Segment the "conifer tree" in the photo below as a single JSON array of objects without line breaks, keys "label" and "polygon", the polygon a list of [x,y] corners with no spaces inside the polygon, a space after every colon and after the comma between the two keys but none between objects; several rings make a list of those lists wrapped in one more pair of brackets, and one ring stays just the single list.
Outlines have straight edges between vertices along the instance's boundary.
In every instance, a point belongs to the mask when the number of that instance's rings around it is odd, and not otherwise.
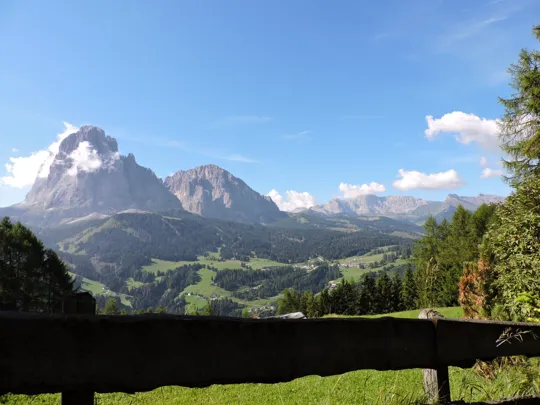
[{"label": "conifer tree", "polygon": [[393,306],[392,287],[392,283],[390,278],[386,272],[382,272],[382,274],[378,278],[376,282],[376,307],[375,311],[380,314],[385,313],[391,312]]},{"label": "conifer tree", "polygon": [[401,294],[404,310],[417,309],[418,294],[416,282],[412,268],[410,264],[407,267],[403,280]]},{"label": "conifer tree", "polygon": [[104,310],[104,314],[109,315],[118,315],[119,313],[116,300],[114,298],[110,298],[105,306]]},{"label": "conifer tree", "polygon": [[7,217],[0,220],[0,307],[12,310],[53,312],[60,311],[63,299],[74,290],[74,281],[69,274],[67,267],[52,250],[46,249],[41,241],[36,237],[32,231],[19,223],[13,224]]},{"label": "conifer tree", "polygon": [[[508,71],[511,77],[511,85],[516,92],[508,98],[499,98],[499,102],[505,109],[504,115],[499,122],[499,137],[502,143],[502,148],[507,156],[503,160],[503,165],[511,173],[506,179],[516,185],[528,177],[540,175],[540,51],[523,49],[520,53],[518,62],[511,65]],[[536,39],[540,42],[540,25],[536,25],[532,31]]]},{"label": "conifer tree", "polygon": [[395,312],[402,311],[404,308],[402,298],[402,280],[397,271],[395,271],[392,276],[391,281],[391,307],[389,312]]},{"label": "conifer tree", "polygon": [[375,279],[371,273],[367,273],[362,276],[360,284],[361,285],[359,297],[359,303],[357,312],[359,315],[370,314],[375,314],[377,307],[377,289]]}]

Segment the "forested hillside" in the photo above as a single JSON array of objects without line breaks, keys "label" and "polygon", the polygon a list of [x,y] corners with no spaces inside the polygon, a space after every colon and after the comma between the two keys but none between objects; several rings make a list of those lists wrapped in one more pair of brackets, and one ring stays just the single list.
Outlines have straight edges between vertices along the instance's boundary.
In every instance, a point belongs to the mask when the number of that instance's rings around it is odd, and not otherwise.
[{"label": "forested hillside", "polygon": [[[199,306],[213,294],[205,293],[198,299],[180,294],[186,287],[199,283],[202,269],[213,280],[203,280],[206,286],[209,282],[216,287],[208,287],[222,298],[230,297],[242,302],[273,299],[286,288],[295,288],[317,292],[326,287],[329,281],[342,277],[340,270],[333,266],[319,269],[318,265],[303,269],[290,267],[319,257],[331,261],[365,254],[383,246],[398,246],[411,247],[413,239],[396,236],[392,232],[418,231],[417,226],[385,218],[356,221],[348,231],[329,229],[335,222],[327,222],[324,227],[305,226],[281,228],[214,220],[180,211],[171,211],[164,215],[142,212],[122,213],[100,220],[84,221],[36,230],[48,245],[55,248],[77,276],[77,284],[84,288],[91,280],[103,285],[103,294],[117,297],[119,307],[130,303],[133,309],[164,307],[173,312],[181,312],[186,306],[185,298]],[[156,260],[171,264],[155,273],[142,270],[153,265]],[[265,270],[252,269],[250,264],[268,260]],[[399,257],[393,254],[391,262]],[[94,288],[93,293],[100,292]]]}]

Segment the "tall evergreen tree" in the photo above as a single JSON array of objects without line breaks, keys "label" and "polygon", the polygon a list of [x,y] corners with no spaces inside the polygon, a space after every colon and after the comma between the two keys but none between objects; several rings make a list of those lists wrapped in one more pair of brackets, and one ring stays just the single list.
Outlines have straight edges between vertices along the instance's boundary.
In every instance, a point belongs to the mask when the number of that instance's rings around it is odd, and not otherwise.
[{"label": "tall evergreen tree", "polygon": [[495,304],[498,317],[523,321],[533,317],[537,317],[540,309],[540,175],[538,178],[530,177],[518,186],[515,192],[510,195],[503,204],[498,207],[496,220],[490,228],[486,237],[484,253],[494,265],[494,280],[487,290],[495,292]]},{"label": "tall evergreen tree", "polygon": [[[540,176],[540,51],[523,49],[519,56],[518,62],[510,66],[509,71],[511,78],[511,85],[516,92],[509,98],[498,98],[505,111],[499,125],[499,136],[502,143],[502,148],[508,157],[503,160],[503,165],[511,173],[507,179],[515,184],[519,183],[529,176]],[[540,24],[533,28],[533,35],[540,42]]]},{"label": "tall evergreen tree", "polygon": [[353,281],[349,281],[342,279],[334,290],[331,291],[330,296],[334,313],[338,314],[353,315],[357,313],[358,297],[358,290],[355,283]]},{"label": "tall evergreen tree", "polygon": [[479,206],[471,216],[470,221],[471,230],[472,236],[476,239],[475,242],[480,245],[483,237],[487,231],[489,226],[494,218],[496,208],[496,204],[483,204]]},{"label": "tall evergreen tree", "polygon": [[318,297],[318,312],[319,316],[334,313],[334,309],[332,305],[332,300],[328,288],[324,288],[321,292]]},{"label": "tall evergreen tree", "polygon": [[417,303],[419,308],[424,308],[442,306],[441,293],[442,287],[441,282],[443,276],[440,268],[434,257],[428,262],[422,265],[425,267],[416,270],[415,278],[418,294],[418,298]]},{"label": "tall evergreen tree", "polygon": [[390,312],[395,312],[402,311],[404,308],[402,297],[402,288],[403,290],[402,280],[398,272],[396,271],[392,274],[391,283],[391,305]]},{"label": "tall evergreen tree", "polygon": [[386,272],[382,272],[378,278],[376,282],[376,307],[375,311],[380,314],[385,313],[391,312],[393,305],[392,298],[392,283],[390,278]]},{"label": "tall evergreen tree", "polygon": [[32,231],[19,223],[13,224],[7,217],[0,220],[0,307],[8,308],[13,310],[54,312],[60,310],[62,301],[67,295],[73,291],[73,281],[65,265],[52,250],[46,249],[41,241],[34,235]]},{"label": "tall evergreen tree", "polygon": [[441,286],[439,301],[440,305],[447,306],[453,306],[458,304],[458,284],[464,268],[465,264],[473,260],[478,257],[478,246],[473,234],[471,224],[471,213],[462,206],[459,205],[453,215],[448,234],[439,252],[436,262],[439,267],[441,278],[440,280]]},{"label": "tall evergreen tree", "polygon": [[404,310],[417,309],[418,294],[416,282],[412,268],[410,264],[407,267],[403,280],[401,294]]},{"label": "tall evergreen tree", "polygon": [[103,313],[106,315],[117,315],[120,313],[119,312],[116,300],[113,298],[111,298],[107,303],[104,308]]},{"label": "tall evergreen tree", "polygon": [[374,277],[371,273],[367,273],[362,276],[360,283],[360,291],[358,303],[358,308],[357,312],[359,315],[370,314],[375,314],[377,309],[377,291],[376,282]]}]

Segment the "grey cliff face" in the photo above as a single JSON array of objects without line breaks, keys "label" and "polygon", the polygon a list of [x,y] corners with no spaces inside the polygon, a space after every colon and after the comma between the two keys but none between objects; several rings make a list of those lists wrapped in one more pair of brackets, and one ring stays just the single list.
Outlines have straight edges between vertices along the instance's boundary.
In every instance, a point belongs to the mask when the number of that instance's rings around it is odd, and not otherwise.
[{"label": "grey cliff face", "polygon": [[307,212],[312,212],[327,216],[344,215],[373,216],[386,216],[395,218],[412,219],[418,219],[425,218],[430,215],[437,215],[443,213],[451,213],[460,204],[465,208],[473,211],[479,206],[483,204],[497,203],[504,201],[504,197],[480,194],[475,197],[466,197],[450,194],[444,202],[436,201],[430,201],[409,196],[390,196],[380,197],[373,195],[363,195],[356,198],[348,200],[342,199],[335,199],[326,204],[310,208]]},{"label": "grey cliff face", "polygon": [[332,215],[342,214],[343,215],[385,215],[402,214],[410,212],[422,206],[429,204],[428,201],[407,196],[396,196],[380,197],[373,195],[363,195],[353,199],[348,200],[340,199],[335,199],[324,205],[317,207],[315,211]]},{"label": "grey cliff face", "polygon": [[270,198],[263,196],[252,189],[243,181],[225,170],[215,165],[204,165],[185,171],[179,171],[165,179],[165,183],[173,194],[181,201],[184,210],[206,217],[243,222],[265,222],[272,221],[284,215]]},{"label": "grey cliff face", "polygon": [[133,155],[121,156],[118,151],[118,145],[115,139],[105,135],[104,131],[99,128],[91,126],[83,126],[77,132],[66,137],[60,145],[58,153],[49,168],[42,168],[40,175],[21,206],[34,211],[56,211],[60,217],[79,217],[93,213],[114,213],[128,209],[168,210],[182,207],[178,201],[152,171],[137,164]]}]

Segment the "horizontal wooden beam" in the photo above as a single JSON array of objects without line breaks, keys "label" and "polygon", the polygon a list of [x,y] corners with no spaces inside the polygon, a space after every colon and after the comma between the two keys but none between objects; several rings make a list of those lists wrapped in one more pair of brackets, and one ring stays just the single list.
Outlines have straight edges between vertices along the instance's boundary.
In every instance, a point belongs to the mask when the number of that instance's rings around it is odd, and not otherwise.
[{"label": "horizontal wooden beam", "polygon": [[0,312],[0,394],[8,392],[30,394],[65,392],[130,392],[145,391],[168,385],[199,387],[217,384],[282,382],[309,375],[329,376],[362,369],[393,370],[416,368],[437,368],[448,366],[470,367],[477,359],[489,360],[496,357],[513,355],[540,356],[540,327],[535,324],[449,320],[426,320],[389,318],[363,319],[254,320],[249,319],[161,315],[125,316],[53,315]]},{"label": "horizontal wooden beam", "polygon": [[152,390],[161,386],[174,385],[189,387],[202,387],[215,384],[250,383],[277,383],[309,375],[329,376],[361,369],[392,370],[415,368],[436,368],[435,329],[432,321],[394,318],[362,319],[260,320],[205,317],[180,317],[168,315],[122,316],[45,315],[10,313],[0,313],[0,392],[34,394],[73,391],[116,392],[131,392]]},{"label": "horizontal wooden beam", "polygon": [[437,340],[437,360],[440,365],[465,367],[471,367],[478,360],[491,360],[499,357],[521,355],[529,357],[535,357],[540,356],[540,325],[532,323],[521,323],[465,320],[454,320],[438,319],[436,328]]}]

